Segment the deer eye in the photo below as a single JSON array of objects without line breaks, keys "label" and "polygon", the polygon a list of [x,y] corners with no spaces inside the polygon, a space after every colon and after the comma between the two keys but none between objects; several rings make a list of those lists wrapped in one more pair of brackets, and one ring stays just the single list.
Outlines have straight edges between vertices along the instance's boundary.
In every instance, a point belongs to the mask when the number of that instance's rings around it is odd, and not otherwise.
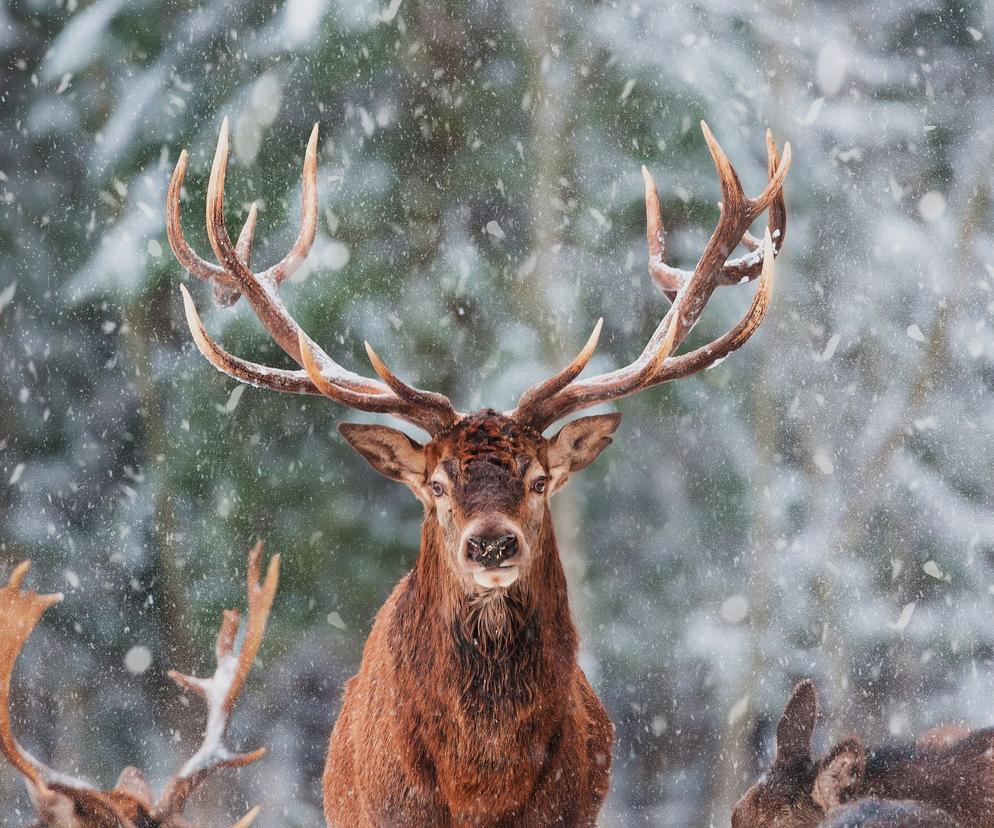
[{"label": "deer eye", "polygon": [[532,485],[532,490],[537,493],[544,493],[546,486],[547,479],[544,477],[540,477],[534,481]]},{"label": "deer eye", "polygon": [[444,487],[440,483],[436,481],[432,481],[430,485],[431,485],[431,489],[435,497],[442,497],[445,492]]}]

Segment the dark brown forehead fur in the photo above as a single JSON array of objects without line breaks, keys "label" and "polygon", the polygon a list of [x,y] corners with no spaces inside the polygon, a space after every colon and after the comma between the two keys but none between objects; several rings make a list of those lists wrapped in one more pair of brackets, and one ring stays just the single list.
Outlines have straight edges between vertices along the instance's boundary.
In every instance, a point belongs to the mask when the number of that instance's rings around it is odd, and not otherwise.
[{"label": "dark brown forehead fur", "polygon": [[455,460],[462,472],[469,464],[482,461],[511,470],[518,468],[518,461],[521,456],[537,457],[543,444],[543,438],[536,430],[510,419],[496,411],[486,410],[464,418],[448,429],[436,435],[432,443],[437,453],[436,461]]}]

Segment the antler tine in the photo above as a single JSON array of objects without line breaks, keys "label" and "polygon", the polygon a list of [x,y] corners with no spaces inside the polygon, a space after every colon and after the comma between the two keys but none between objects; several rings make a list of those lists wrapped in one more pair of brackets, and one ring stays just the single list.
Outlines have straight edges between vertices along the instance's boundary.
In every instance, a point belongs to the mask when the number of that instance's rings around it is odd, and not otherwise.
[{"label": "antler tine", "polygon": [[445,396],[412,388],[392,376],[388,384],[356,374],[342,367],[307,335],[289,313],[278,295],[278,285],[304,260],[315,238],[317,217],[317,124],[312,130],[306,150],[302,176],[303,202],[300,232],[291,250],[281,261],[256,275],[248,266],[257,213],[253,204],[237,245],[232,244],[224,220],[224,185],[228,161],[229,127],[225,118],[220,129],[209,181],[206,205],[208,238],[221,265],[220,269],[197,258],[186,244],[179,229],[179,195],[187,157],[182,154],[170,188],[168,205],[170,240],[181,263],[193,267],[195,274],[214,282],[216,299],[222,304],[231,304],[243,293],[259,320],[277,344],[304,370],[274,369],[232,356],[209,336],[188,292],[183,288],[184,309],[191,332],[200,351],[216,368],[242,382],[283,392],[325,395],[342,404],[356,409],[393,414],[433,433],[452,424],[459,416]]},{"label": "antler tine", "polygon": [[305,371],[280,369],[261,365],[235,356],[223,349],[208,333],[186,286],[181,284],[180,289],[182,295],[187,323],[198,350],[218,370],[241,382],[252,385],[290,393],[322,395],[323,391],[315,387],[308,377]]},{"label": "antler tine", "polygon": [[61,594],[42,595],[21,590],[21,585],[31,565],[31,561],[24,561],[14,569],[6,586],[0,588],[0,749],[5,757],[26,780],[32,789],[47,790],[47,784],[55,775],[53,771],[33,757],[19,745],[12,733],[9,708],[11,678],[17,658],[44,612],[64,598]]},{"label": "antler tine", "polygon": [[[249,212],[235,245],[236,255],[250,269],[252,246],[258,213],[256,204],[254,201],[250,206]],[[240,291],[228,288],[219,283],[215,283],[213,293],[215,303],[222,307],[230,307],[237,303],[241,295]]]},{"label": "antler tine", "polygon": [[225,610],[217,639],[215,674],[208,680],[170,671],[169,675],[178,684],[203,698],[209,708],[204,739],[197,751],[177,774],[171,778],[162,797],[152,812],[153,819],[165,820],[178,815],[189,797],[204,779],[218,769],[244,766],[256,761],[264,755],[265,747],[246,753],[231,753],[223,743],[231,713],[243,687],[262,640],[278,583],[280,556],[275,554],[270,560],[265,577],[261,577],[262,542],[258,542],[249,554],[247,581],[248,609],[244,635],[240,648],[235,647],[241,617],[236,610]]},{"label": "antler tine", "polygon": [[[766,137],[768,154],[768,183],[760,195],[753,199],[749,199],[750,211],[754,219],[767,209],[779,198],[781,205],[779,210],[786,212],[782,200],[782,187],[792,160],[792,154],[789,142],[785,143],[783,158],[780,158],[771,130],[767,129]],[[780,217],[785,220],[785,216]]]},{"label": "antler tine", "polygon": [[317,223],[317,149],[319,126],[316,122],[312,129],[306,149],[302,174],[302,205],[301,228],[292,248],[282,260],[268,269],[264,275],[278,285],[286,278],[293,274],[308,255],[315,239]]},{"label": "antler tine", "polygon": [[239,258],[247,267],[251,267],[251,259],[252,247],[257,220],[258,212],[256,201],[251,203],[248,215],[237,240],[236,245],[236,253]]},{"label": "antler tine", "polygon": [[224,268],[204,260],[195,253],[186,240],[182,230],[180,211],[180,197],[188,162],[188,152],[184,149],[180,153],[176,166],[172,174],[167,192],[166,227],[168,241],[173,252],[179,262],[190,274],[207,281],[233,290],[237,288],[238,282]]},{"label": "antler tine", "polygon": [[[672,301],[679,289],[689,283],[693,273],[667,264],[665,260],[665,246],[663,222],[660,203],[655,183],[649,170],[643,164],[642,171],[645,188],[649,272],[656,286]],[[767,207],[770,214],[768,223],[774,242],[774,255],[778,254],[784,241],[786,229],[786,210],[781,186],[790,164],[789,144],[787,148],[786,164],[781,165],[779,152],[769,129],[766,136],[768,152],[768,186],[756,199],[745,199],[755,219]],[[754,237],[747,228],[739,241],[749,252],[742,256],[726,261],[722,267],[718,285],[741,284],[755,279],[762,270],[762,241]],[[723,209],[723,203],[719,201],[719,208]]]},{"label": "antler tine", "polygon": [[454,411],[450,401],[444,395],[416,388],[402,381],[394,374],[372,348],[368,341],[364,341],[364,345],[367,355],[374,370],[384,383],[398,396],[416,406],[426,408],[440,412],[443,417],[454,417]]},{"label": "antler tine", "polygon": [[[431,434],[435,434],[453,424],[460,416],[444,395],[425,392],[407,385],[393,375],[373,352],[371,359],[375,369],[390,377],[391,389],[395,392],[382,395],[373,395],[350,391],[334,384],[326,377],[317,363],[309,341],[301,337],[300,346],[303,366],[311,382],[320,393],[342,404],[365,411],[391,414],[413,423]],[[367,354],[371,350],[366,342]],[[401,393],[397,394],[397,389],[403,389]]]},{"label": "antler tine", "polygon": [[676,292],[689,281],[690,273],[668,266],[665,261],[665,232],[661,206],[657,188],[654,179],[646,166],[642,165],[641,170],[644,182],[647,244],[649,257],[649,269],[650,275],[657,286],[672,302],[675,298]]},{"label": "antler tine", "polygon": [[[520,397],[515,411],[524,411],[530,409],[537,401],[553,395],[569,385],[583,370],[592,356],[598,343],[603,324],[602,316],[597,322],[592,332],[584,346],[574,359],[561,371],[556,375],[533,386]],[[516,416],[515,412],[510,412],[509,416]]]},{"label": "antler tine", "polygon": [[[246,632],[241,648],[237,655],[237,671],[228,688],[224,703],[225,712],[229,715],[243,687],[262,641],[272,604],[274,600],[279,578],[280,554],[273,555],[263,580],[262,573],[263,544],[261,539],[249,553],[247,577],[248,613]],[[224,642],[219,638],[219,647],[224,643],[224,649],[218,652],[219,658],[234,655],[234,636],[229,641],[226,635]]]},{"label": "antler tine", "polygon": [[675,301],[636,360],[623,368],[585,380],[574,380],[557,391],[541,396],[528,391],[511,415],[541,430],[576,410],[634,393],[660,383],[681,378],[714,365],[747,341],[764,318],[770,302],[776,250],[770,225],[766,230],[762,249],[749,254],[748,276],[757,267],[762,280],[747,314],[738,325],[718,339],[679,358],[672,355],[700,317],[715,288],[725,282],[728,256],[739,242],[753,240],[747,236],[749,226],[764,209],[770,209],[770,224],[782,239],[787,217],[781,189],[791,161],[790,145],[786,143],[782,160],[771,137],[767,134],[769,182],[757,199],[747,199],[732,165],[705,123],[701,126],[720,179],[722,199],[720,218],[692,275],[663,266],[663,226],[655,184],[647,170],[643,170],[647,216],[647,239],[654,280]]}]

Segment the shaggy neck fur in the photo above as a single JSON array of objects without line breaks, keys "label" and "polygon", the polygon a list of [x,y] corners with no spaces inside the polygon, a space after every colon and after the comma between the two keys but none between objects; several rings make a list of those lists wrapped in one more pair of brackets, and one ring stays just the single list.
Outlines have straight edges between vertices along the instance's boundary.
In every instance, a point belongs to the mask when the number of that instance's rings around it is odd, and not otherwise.
[{"label": "shaggy neck fur", "polygon": [[565,576],[559,559],[549,514],[540,534],[536,557],[528,571],[509,588],[468,594],[450,571],[435,514],[429,514],[424,523],[418,560],[399,599],[394,624],[398,656],[396,662],[398,671],[431,669],[419,678],[430,683],[445,675],[447,685],[434,687],[436,696],[448,706],[457,705],[463,713],[495,722],[524,714],[550,682],[566,681],[575,663],[578,646],[577,634],[570,617]]},{"label": "shaggy neck fur", "polygon": [[529,555],[528,569],[506,590],[480,594],[467,592],[466,580],[453,570],[433,511],[425,515],[421,548],[413,571],[399,583],[374,625],[358,676],[350,682],[334,734],[325,773],[326,815],[332,825],[435,825],[446,828],[563,825],[591,828],[607,790],[613,734],[609,720],[577,664],[578,636],[570,618],[565,579],[547,511]]}]

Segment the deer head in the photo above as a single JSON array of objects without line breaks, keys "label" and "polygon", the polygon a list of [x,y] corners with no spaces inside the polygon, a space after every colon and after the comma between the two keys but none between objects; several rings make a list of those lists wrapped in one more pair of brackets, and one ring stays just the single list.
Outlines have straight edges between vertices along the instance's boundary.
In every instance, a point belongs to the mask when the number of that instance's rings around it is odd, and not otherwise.
[{"label": "deer head", "polygon": [[617,413],[577,419],[547,441],[534,429],[492,410],[461,419],[423,447],[398,430],[373,425],[341,424],[340,430],[347,440],[378,471],[409,486],[429,512],[436,514],[448,568],[466,589],[508,587],[529,570],[547,514],[548,497],[564,485],[570,474],[585,467],[608,445],[621,417]]},{"label": "deer head", "polygon": [[[819,759],[812,758],[811,741],[817,715],[817,700],[813,683],[804,680],[795,688],[778,726],[775,758],[765,776],[748,790],[736,806],[732,816],[732,828],[811,828],[815,826],[943,826],[959,824],[967,828],[991,825],[994,817],[994,728],[971,730],[960,723],[942,725],[927,732],[914,743],[866,747],[858,737],[846,737]],[[877,799],[889,802],[887,808],[873,804]],[[904,800],[909,810],[903,812],[896,806]]]},{"label": "deer head", "polygon": [[[187,164],[185,149],[180,155],[167,195],[167,233],[175,256],[191,274],[214,285],[216,300],[227,305],[243,294],[261,323],[298,368],[293,370],[258,365],[228,353],[207,332],[187,288],[181,285],[187,321],[199,350],[217,369],[242,382],[278,391],[325,396],[348,408],[389,414],[425,430],[431,439],[422,445],[396,429],[375,425],[341,425],[343,437],[378,471],[407,485],[438,523],[450,572],[468,591],[507,587],[526,575],[534,561],[536,540],[546,522],[548,498],[607,447],[620,419],[616,413],[577,419],[549,438],[542,435],[547,428],[577,411],[696,373],[720,362],[748,340],[764,319],[771,297],[775,256],[782,244],[787,220],[781,187],[791,162],[789,143],[782,158],[768,134],[768,185],[756,199],[747,198],[728,159],[705,124],[701,126],[721,181],[722,199],[720,219],[693,273],[673,268],[664,262],[663,226],[658,195],[651,175],[643,167],[650,274],[672,304],[639,356],[628,365],[598,376],[579,378],[596,347],[602,324],[599,320],[584,347],[567,367],[523,393],[514,409],[501,413],[489,410],[470,415],[458,412],[445,395],[416,388],[397,378],[367,342],[366,351],[377,378],[364,377],[341,366],[299,327],[280,299],[279,285],[306,257],[316,231],[317,125],[312,131],[304,157],[302,222],[298,238],[285,259],[258,273],[248,267],[257,213],[253,205],[236,244],[231,239],[224,220],[224,185],[228,153],[228,126],[226,118],[220,132],[207,192],[207,233],[219,265],[197,257],[184,239],[180,222],[180,197]],[[700,317],[715,288],[758,278],[760,285],[742,321],[718,339],[680,356],[675,352]],[[749,234],[750,225],[767,209],[771,219],[762,243]],[[734,260],[729,257],[741,242],[750,252]]]},{"label": "deer head", "polygon": [[813,683],[806,679],[795,687],[777,727],[775,757],[764,778],[750,788],[733,809],[732,828],[808,828],[818,825],[830,811],[857,797],[866,770],[867,752],[862,743],[853,736],[837,744],[820,762],[812,758],[812,740],[818,713],[817,694]]},{"label": "deer head", "polygon": [[[180,816],[189,798],[202,782],[218,770],[243,766],[262,758],[265,748],[242,754],[230,752],[223,743],[228,721],[261,643],[278,582],[279,555],[271,558],[264,580],[261,576],[262,545],[258,544],[249,554],[247,586],[248,614],[241,646],[236,644],[241,618],[236,610],[225,610],[216,645],[217,670],[210,680],[169,672],[178,685],[203,698],[207,708],[207,723],[202,744],[181,770],[171,777],[158,800],[138,769],[125,768],[113,790],[102,791],[84,781],[53,771],[22,748],[13,736],[9,712],[10,683],[16,659],[45,610],[63,599],[60,594],[42,595],[20,589],[31,563],[26,561],[15,568],[7,585],[0,588],[0,751],[25,780],[41,826],[52,828],[195,828]],[[260,810],[257,806],[231,827],[248,828]]]}]

